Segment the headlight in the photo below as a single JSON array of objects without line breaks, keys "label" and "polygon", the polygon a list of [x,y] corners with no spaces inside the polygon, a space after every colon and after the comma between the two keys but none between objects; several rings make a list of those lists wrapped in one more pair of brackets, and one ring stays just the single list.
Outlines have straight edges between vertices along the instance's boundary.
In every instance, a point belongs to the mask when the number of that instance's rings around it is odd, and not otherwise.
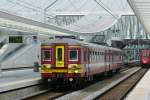
[{"label": "headlight", "polygon": [[51,68],[51,65],[46,65],[46,68],[49,69]]},{"label": "headlight", "polygon": [[42,68],[46,69],[44,68],[49,69],[51,68],[51,65],[49,64],[44,64],[44,66],[43,64],[41,68]]},{"label": "headlight", "polygon": [[77,64],[71,64],[67,67],[70,68],[77,68]]},{"label": "headlight", "polygon": [[78,70],[73,71],[76,73],[78,73]]},{"label": "headlight", "polygon": [[45,69],[46,67],[47,66],[43,65],[42,64],[41,69]]}]

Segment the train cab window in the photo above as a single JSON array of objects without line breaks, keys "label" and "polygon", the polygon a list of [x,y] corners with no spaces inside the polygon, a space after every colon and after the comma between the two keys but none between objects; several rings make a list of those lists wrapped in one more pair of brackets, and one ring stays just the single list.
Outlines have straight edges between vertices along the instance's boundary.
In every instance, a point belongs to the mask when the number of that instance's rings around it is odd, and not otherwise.
[{"label": "train cab window", "polygon": [[148,53],[146,52],[144,52],[143,55],[143,57],[146,57],[144,58],[148,57]]},{"label": "train cab window", "polygon": [[69,50],[69,60],[72,61],[78,61],[78,50]]},{"label": "train cab window", "polygon": [[49,50],[44,50],[43,53],[43,60],[50,61],[51,59],[51,54]]}]

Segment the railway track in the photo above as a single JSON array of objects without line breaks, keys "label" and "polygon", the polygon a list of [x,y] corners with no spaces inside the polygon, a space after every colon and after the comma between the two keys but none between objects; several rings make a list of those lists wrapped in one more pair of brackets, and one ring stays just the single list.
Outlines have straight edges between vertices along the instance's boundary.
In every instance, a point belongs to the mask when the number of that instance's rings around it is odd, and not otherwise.
[{"label": "railway track", "polygon": [[101,94],[106,93],[104,92],[111,90],[109,89],[116,85],[118,85],[121,81],[126,79],[130,76],[137,72],[139,69],[140,71],[140,67],[135,67],[133,68],[129,68],[128,70],[122,71],[119,73],[113,76],[101,79],[97,82],[87,87],[86,87],[83,89],[76,91],[75,91],[71,93],[58,98],[55,100],[92,100],[99,96]]},{"label": "railway track", "polygon": [[120,70],[120,72],[126,71],[127,70],[131,68],[129,67],[127,67],[123,66]]},{"label": "railway track", "polygon": [[[71,94],[77,91],[78,90],[74,90],[68,89],[62,90],[48,89],[50,90],[45,90],[45,91],[34,94],[33,94],[27,98],[24,98],[24,100],[52,100],[56,98],[62,97],[66,95]],[[106,78],[106,76],[100,78],[98,81],[94,82],[88,83],[88,85],[84,86],[83,89],[85,89],[91,86],[91,88],[97,88],[94,86],[93,85],[97,84],[97,82],[100,82],[100,85],[97,85],[102,88],[106,85],[107,85],[116,80],[119,78],[124,76],[125,75],[121,73],[124,72],[125,72],[131,68],[124,68],[122,69],[121,69],[120,73],[111,77]],[[78,100],[78,98],[76,99],[73,97],[75,100]],[[81,88],[79,91],[82,90]],[[96,99],[98,99],[97,97]]]},{"label": "railway track", "polygon": [[141,69],[126,79],[117,85],[115,85],[115,86],[111,88],[107,91],[95,98],[94,100],[120,100],[124,99],[124,98],[132,89],[140,80],[148,70],[149,69],[143,68],[141,68]]},{"label": "railway track", "polygon": [[67,90],[56,90],[50,89],[52,90],[49,90],[45,92],[35,95],[32,96],[24,99],[22,100],[54,100],[54,99],[64,95],[72,92],[73,91]]}]

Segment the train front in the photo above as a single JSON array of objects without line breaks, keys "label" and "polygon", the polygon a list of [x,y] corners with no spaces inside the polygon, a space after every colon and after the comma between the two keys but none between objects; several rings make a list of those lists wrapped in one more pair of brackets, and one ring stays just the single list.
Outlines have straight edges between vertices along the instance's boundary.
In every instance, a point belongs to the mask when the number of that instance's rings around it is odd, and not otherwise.
[{"label": "train front", "polygon": [[142,50],[140,56],[140,62],[143,67],[149,67],[150,63],[150,50]]},{"label": "train front", "polygon": [[68,43],[53,43],[49,44],[42,44],[41,47],[41,76],[43,79],[60,80],[70,81],[74,81],[84,76],[82,72],[83,70],[81,66],[81,49],[79,45],[68,45]]}]

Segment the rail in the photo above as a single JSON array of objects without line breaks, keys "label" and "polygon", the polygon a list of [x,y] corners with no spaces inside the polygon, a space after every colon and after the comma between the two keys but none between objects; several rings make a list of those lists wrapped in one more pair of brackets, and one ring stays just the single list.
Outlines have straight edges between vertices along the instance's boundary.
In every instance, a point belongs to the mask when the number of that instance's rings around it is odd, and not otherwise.
[{"label": "rail", "polygon": [[[84,91],[90,91],[91,89],[92,87],[92,89],[95,88],[96,85],[95,84],[99,83],[102,85],[98,85],[98,86],[103,88],[105,84],[106,85],[110,84],[110,81],[113,81],[117,79],[115,78],[123,77],[124,74],[119,74],[115,75],[113,75],[117,77],[114,77],[114,80],[112,76],[112,79],[108,77],[108,79],[105,78],[107,77],[101,77],[99,80],[91,82],[84,84],[84,86],[78,89],[73,89],[75,90],[68,88],[70,87],[66,87],[69,89],[64,88],[64,89],[65,90],[61,91],[57,89],[55,90],[56,89],[51,89],[45,92],[42,92],[41,94],[41,92],[34,94],[28,98],[24,99],[25,100],[37,100],[35,99],[41,100],[45,99],[46,100],[56,99],[61,100],[71,99],[73,100],[84,99],[82,98],[81,94],[82,96],[82,92],[83,92],[83,96],[85,95]],[[132,68],[123,68],[120,73],[122,73],[127,71],[131,69]],[[140,69],[138,67],[137,69],[133,69],[134,71],[135,73],[136,71],[136,70]],[[89,90],[87,89],[90,88]],[[77,99],[72,99],[75,98]],[[81,96],[81,98],[79,97]]]},{"label": "rail", "polygon": [[95,98],[94,100],[111,100],[109,99],[114,100],[120,100],[124,99],[124,98],[133,88],[140,80],[145,74],[145,73],[149,70],[145,68],[141,68],[141,69],[129,77],[118,84],[117,84],[111,88],[107,91]]}]

